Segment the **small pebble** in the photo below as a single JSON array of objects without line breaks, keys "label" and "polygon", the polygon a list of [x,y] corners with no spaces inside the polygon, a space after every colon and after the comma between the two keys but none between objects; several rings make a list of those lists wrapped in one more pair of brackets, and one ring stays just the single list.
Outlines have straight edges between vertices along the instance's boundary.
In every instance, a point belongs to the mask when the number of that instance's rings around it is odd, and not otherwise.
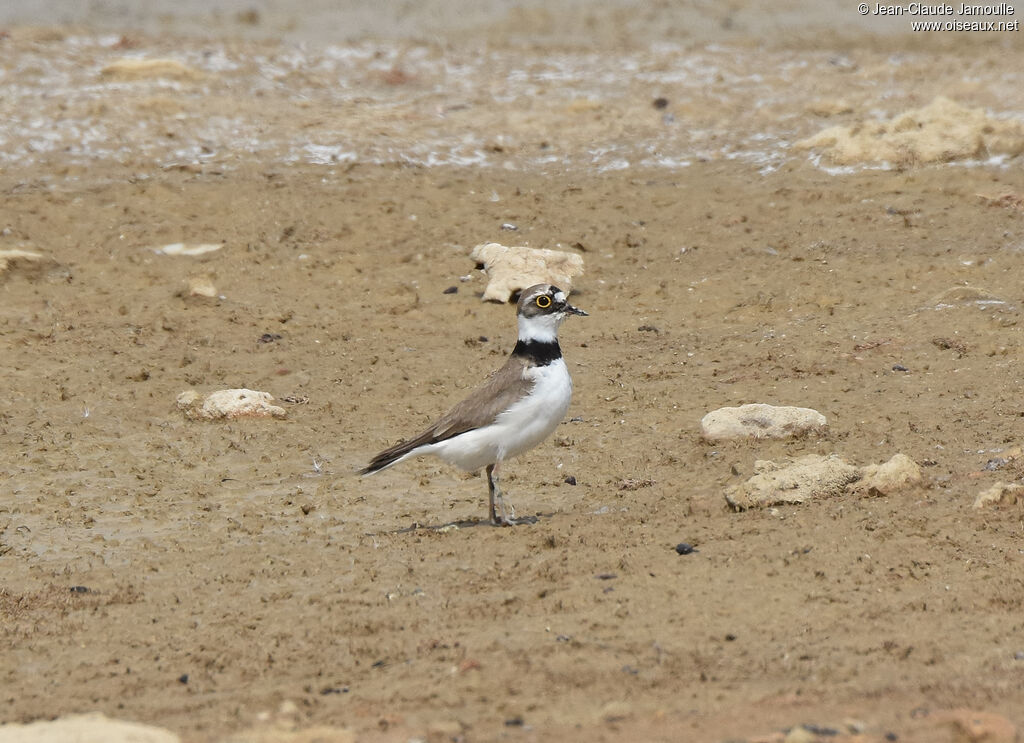
[{"label": "small pebble", "polygon": [[838,729],[807,723],[805,723],[800,727],[816,736],[825,737],[831,737],[838,736],[840,731]]},{"label": "small pebble", "polygon": [[458,287],[456,286],[451,286],[443,290],[443,294],[456,294],[458,291]]},{"label": "small pebble", "polygon": [[1014,655],[1015,660],[1024,660],[1024,651],[1016,651]]},{"label": "small pebble", "polygon": [[575,477],[573,476],[567,476],[564,480],[565,484],[572,485],[570,486],[575,486],[577,485],[577,481]]},{"label": "small pebble", "polygon": [[897,371],[906,372],[910,370],[906,367],[900,364],[895,364],[891,367],[893,371]]},{"label": "small pebble", "polygon": [[264,333],[258,340],[259,343],[271,343],[275,341],[279,340],[283,337],[280,334]]},{"label": "small pebble", "polygon": [[658,97],[653,100],[652,104],[654,108],[658,110],[662,110],[666,108],[669,104],[668,99],[664,97]]},{"label": "small pebble", "polygon": [[679,555],[688,555],[695,552],[699,552],[691,544],[683,542],[676,545],[675,550]]},{"label": "small pebble", "polygon": [[525,723],[522,717],[517,716],[517,717],[510,718],[505,720],[504,725],[510,727],[522,727]]},{"label": "small pebble", "polygon": [[74,586],[70,587],[70,592],[74,593],[78,593],[82,594],[91,592],[89,588],[85,586],[77,585],[79,586]]},{"label": "small pebble", "polygon": [[186,673],[178,677],[178,682],[182,684],[188,684],[189,680],[189,675]]},{"label": "small pebble", "polygon": [[510,223],[504,223],[500,226],[502,230],[511,231],[517,231],[518,227],[514,224]]}]

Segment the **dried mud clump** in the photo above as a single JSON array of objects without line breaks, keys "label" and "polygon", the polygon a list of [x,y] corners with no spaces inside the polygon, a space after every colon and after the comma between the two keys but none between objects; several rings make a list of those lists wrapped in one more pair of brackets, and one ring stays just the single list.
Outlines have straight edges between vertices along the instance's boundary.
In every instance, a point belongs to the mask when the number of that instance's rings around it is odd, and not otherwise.
[{"label": "dried mud clump", "polygon": [[471,253],[471,258],[483,266],[490,280],[483,294],[484,301],[508,302],[514,293],[539,283],[553,284],[568,294],[572,291],[573,278],[583,273],[583,258],[577,254],[554,250],[504,246],[497,243],[487,243],[476,246]]},{"label": "dried mud clump", "polygon": [[200,421],[231,420],[242,418],[285,418],[286,412],[283,408],[273,405],[274,397],[268,393],[241,388],[222,390],[211,393],[204,398],[194,390],[183,391],[177,398],[177,406],[188,419]]},{"label": "dried mud clump", "polygon": [[819,412],[809,408],[786,406],[778,406],[757,403],[733,407],[720,408],[705,415],[701,422],[701,434],[706,441],[717,441],[750,438],[756,439],[769,438],[787,438],[824,432],[827,428],[827,418]]},{"label": "dried mud clump", "polygon": [[1024,151],[1024,126],[1017,122],[990,117],[982,108],[968,108],[940,95],[925,107],[907,111],[887,121],[871,120],[859,122],[849,126],[833,126],[797,143],[796,147],[821,150],[827,159],[837,165],[854,165],[884,162],[903,166],[999,156],[1016,156]]},{"label": "dried mud clump", "polygon": [[787,464],[781,464],[771,461],[759,460],[754,464],[755,474],[750,479],[729,489],[726,494],[726,501],[736,510],[784,504],[798,504],[812,499],[833,496],[842,493],[847,485],[860,478],[859,469],[835,455],[807,455]]},{"label": "dried mud clump", "polygon": [[26,724],[9,724],[0,726],[0,743],[55,743],[67,741],[103,741],[107,743],[180,743],[180,737],[168,730],[152,726],[109,718],[98,712],[85,714],[71,715],[53,720],[42,720]]},{"label": "dried mud clump", "polygon": [[858,467],[833,454],[827,456],[807,455],[786,463],[759,460],[754,463],[755,474],[744,482],[730,487],[725,494],[727,502],[735,510],[790,504],[799,504],[812,500],[837,496],[847,492],[860,496],[890,495],[918,484],[923,480],[920,467],[906,455],[899,453],[883,464]]}]

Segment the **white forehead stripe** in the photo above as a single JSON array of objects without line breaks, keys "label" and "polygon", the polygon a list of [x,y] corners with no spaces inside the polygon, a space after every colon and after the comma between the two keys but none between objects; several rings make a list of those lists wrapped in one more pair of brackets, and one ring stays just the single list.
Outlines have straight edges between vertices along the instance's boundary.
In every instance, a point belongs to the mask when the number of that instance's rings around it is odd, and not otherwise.
[{"label": "white forehead stripe", "polygon": [[554,294],[554,300],[559,303],[562,303],[566,301],[566,297],[565,292],[559,291]]}]

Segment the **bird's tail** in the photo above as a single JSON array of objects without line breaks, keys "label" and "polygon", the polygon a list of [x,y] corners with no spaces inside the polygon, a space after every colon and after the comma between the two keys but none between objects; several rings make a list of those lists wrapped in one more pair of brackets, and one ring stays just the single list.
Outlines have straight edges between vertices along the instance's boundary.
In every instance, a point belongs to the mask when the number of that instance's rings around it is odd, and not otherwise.
[{"label": "bird's tail", "polygon": [[381,452],[375,456],[367,466],[359,471],[360,475],[369,475],[392,466],[409,455],[425,442],[418,439],[414,439],[401,442]]}]

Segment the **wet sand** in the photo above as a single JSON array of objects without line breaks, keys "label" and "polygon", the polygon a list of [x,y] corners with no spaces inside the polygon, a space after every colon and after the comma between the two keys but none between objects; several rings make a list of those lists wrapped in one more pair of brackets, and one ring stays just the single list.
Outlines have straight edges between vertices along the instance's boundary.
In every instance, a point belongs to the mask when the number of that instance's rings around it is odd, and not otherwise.
[{"label": "wet sand", "polygon": [[[960,741],[951,710],[966,709],[992,729],[1024,717],[1020,507],[972,508],[981,490],[1021,479],[1020,314],[1024,235],[1019,155],[837,167],[794,144],[828,126],[892,117],[944,95],[1005,122],[1024,116],[1019,37],[927,42],[883,35],[802,37],[640,43],[602,38],[596,51],[563,41],[501,41],[505,15],[481,38],[293,44],[227,32],[217,37],[12,26],[0,45],[3,74],[0,248],[38,252],[43,260],[15,260],[0,277],[0,324],[8,393],[0,421],[4,478],[0,511],[3,723],[92,711],[167,728],[190,741],[219,741],[255,727],[274,741],[318,725],[351,729],[358,740],[781,740],[785,730],[807,722],[826,740]],[[514,309],[479,301],[485,281],[467,255],[485,241],[579,251],[587,265],[572,301],[592,314],[565,323],[561,343],[577,389],[569,416],[550,441],[505,467],[506,498],[537,523],[503,529],[485,525],[486,481],[423,458],[366,479],[354,474],[378,450],[430,422],[501,363],[514,341]],[[923,483],[897,493],[740,512],[727,508],[725,489],[751,476],[756,460],[834,453],[863,466],[901,452],[922,466]],[[812,406],[829,418],[827,435],[796,440],[710,444],[699,438],[699,419],[714,408],[751,402]],[[174,405],[178,393],[237,387],[269,391],[287,411],[287,419],[206,423],[186,420]],[[171,59],[179,65],[134,76],[109,66],[123,59]],[[202,256],[167,256],[156,248],[177,242],[223,244]],[[213,284],[215,297],[191,296],[189,280]]]}]

